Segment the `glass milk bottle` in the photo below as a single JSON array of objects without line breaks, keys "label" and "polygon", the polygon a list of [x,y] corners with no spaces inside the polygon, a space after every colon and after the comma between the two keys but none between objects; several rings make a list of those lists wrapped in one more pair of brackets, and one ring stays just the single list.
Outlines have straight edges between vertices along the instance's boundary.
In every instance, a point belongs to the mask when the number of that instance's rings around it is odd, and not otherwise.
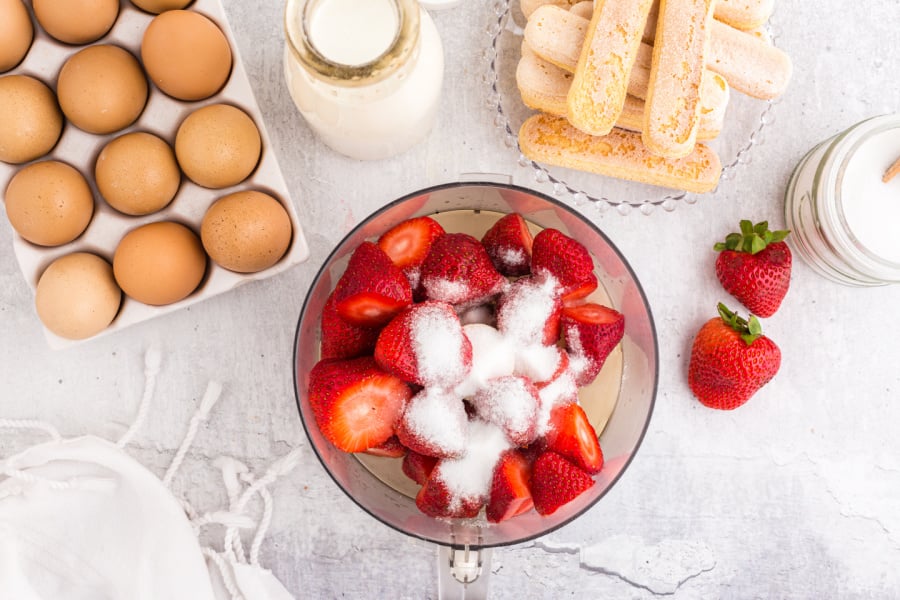
[{"label": "glass milk bottle", "polygon": [[285,13],[286,45],[284,63],[286,81],[294,102],[313,131],[331,148],[352,158],[369,160],[386,158],[401,153],[424,139],[431,129],[437,115],[444,70],[443,48],[438,32],[430,16],[412,0],[288,0]]},{"label": "glass milk bottle", "polygon": [[900,177],[891,177],[886,171],[900,156],[900,114],[880,116],[861,122],[814,147],[800,162],[791,177],[785,197],[785,219],[788,228],[794,232],[789,240],[802,258],[818,273],[840,283],[857,286],[870,286],[900,282]]}]

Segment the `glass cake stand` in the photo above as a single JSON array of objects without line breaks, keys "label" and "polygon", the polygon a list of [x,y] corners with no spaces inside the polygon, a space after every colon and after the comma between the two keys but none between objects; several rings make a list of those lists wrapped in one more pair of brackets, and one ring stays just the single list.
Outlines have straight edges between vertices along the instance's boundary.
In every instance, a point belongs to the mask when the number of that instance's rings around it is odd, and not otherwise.
[{"label": "glass cake stand", "polygon": [[[524,156],[518,146],[517,133],[524,120],[535,112],[522,104],[516,83],[515,72],[521,53],[522,34],[525,19],[520,10],[518,0],[492,0],[492,19],[487,28],[490,43],[484,53],[485,81],[488,87],[487,104],[493,115],[493,121],[505,144],[517,158],[520,167],[530,170],[537,187],[559,197],[568,198],[578,207],[590,206],[601,213],[613,209],[624,215],[637,209],[644,214],[650,214],[658,207],[670,212],[681,204],[695,204],[701,195],[628,181],[537,163]],[[777,101],[761,101],[732,90],[721,135],[707,144],[718,153],[723,166],[719,187],[725,186],[739,168],[752,162],[752,149],[764,142],[764,130],[774,122],[773,108]],[[776,28],[769,24],[769,33],[772,39],[777,39]]]}]

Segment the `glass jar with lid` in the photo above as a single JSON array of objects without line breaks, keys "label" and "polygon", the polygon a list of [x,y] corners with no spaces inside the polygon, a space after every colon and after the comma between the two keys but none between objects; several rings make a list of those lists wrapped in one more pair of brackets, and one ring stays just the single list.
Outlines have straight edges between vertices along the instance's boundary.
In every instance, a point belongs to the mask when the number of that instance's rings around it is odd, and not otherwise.
[{"label": "glass jar with lid", "polygon": [[425,138],[435,122],[441,94],[444,66],[443,48],[438,32],[430,16],[413,0],[288,0],[285,12],[286,44],[284,62],[285,77],[292,99],[313,131],[331,148],[350,157],[369,160],[387,158],[405,151]]},{"label": "glass jar with lid", "polygon": [[799,163],[792,175],[786,191],[785,216],[787,227],[795,233],[789,239],[797,252],[815,271],[828,278],[847,285],[866,286],[900,283],[900,177],[886,177],[886,171],[900,156],[900,114],[875,117],[857,124],[814,147]]}]

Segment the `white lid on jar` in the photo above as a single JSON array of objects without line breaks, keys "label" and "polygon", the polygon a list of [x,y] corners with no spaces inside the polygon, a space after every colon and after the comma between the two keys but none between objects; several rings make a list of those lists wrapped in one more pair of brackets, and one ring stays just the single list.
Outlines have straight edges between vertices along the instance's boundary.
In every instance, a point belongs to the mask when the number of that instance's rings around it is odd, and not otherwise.
[{"label": "white lid on jar", "polygon": [[900,217],[900,177],[888,182],[881,181],[885,171],[900,155],[900,120],[896,114],[869,120],[861,124],[845,138],[844,142],[848,148],[843,160],[838,166],[836,188],[840,217],[852,238],[861,249],[872,258],[885,266],[892,265],[895,270],[900,266],[900,245],[897,240],[896,225]]}]

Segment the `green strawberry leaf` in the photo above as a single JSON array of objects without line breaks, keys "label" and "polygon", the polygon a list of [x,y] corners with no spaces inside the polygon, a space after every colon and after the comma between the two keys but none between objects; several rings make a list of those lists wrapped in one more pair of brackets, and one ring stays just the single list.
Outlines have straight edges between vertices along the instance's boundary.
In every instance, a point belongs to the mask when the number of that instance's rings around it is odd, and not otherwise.
[{"label": "green strawberry leaf", "polygon": [[762,237],[757,236],[753,236],[750,240],[750,253],[755,254],[761,251],[766,247],[767,243]]},{"label": "green strawberry leaf", "polygon": [[742,318],[726,307],[723,303],[719,302],[717,306],[718,312],[723,321],[738,333],[743,341],[749,346],[753,344],[755,340],[762,336],[762,328],[758,319],[751,314],[747,320]]},{"label": "green strawberry leaf", "polygon": [[773,232],[769,230],[767,221],[762,221],[754,225],[750,220],[740,220],[740,233],[731,233],[726,236],[724,243],[720,242],[714,243],[714,251],[730,250],[752,254],[757,254],[771,244],[783,241],[791,231],[787,230],[778,230]]}]

